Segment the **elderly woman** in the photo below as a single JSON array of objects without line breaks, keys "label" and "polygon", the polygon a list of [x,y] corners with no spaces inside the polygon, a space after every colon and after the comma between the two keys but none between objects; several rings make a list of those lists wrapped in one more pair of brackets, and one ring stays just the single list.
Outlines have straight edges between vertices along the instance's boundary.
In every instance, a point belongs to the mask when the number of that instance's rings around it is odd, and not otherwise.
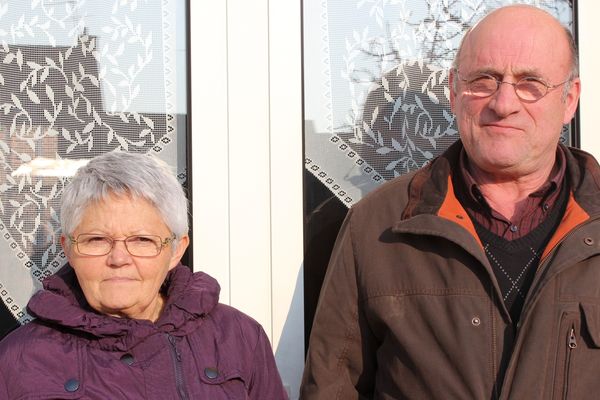
[{"label": "elderly woman", "polygon": [[277,371],[268,338],[259,324],[235,309],[218,303],[219,287],[214,279],[201,272],[193,273],[179,262],[188,244],[187,201],[181,186],[163,163],[149,156],[112,152],[95,158],[79,171],[64,191],[61,210],[62,244],[69,263],[44,283],[44,289],[34,295],[28,305],[29,312],[37,319],[9,334],[0,344],[0,399],[212,399],[241,399],[274,400],[287,398]]}]

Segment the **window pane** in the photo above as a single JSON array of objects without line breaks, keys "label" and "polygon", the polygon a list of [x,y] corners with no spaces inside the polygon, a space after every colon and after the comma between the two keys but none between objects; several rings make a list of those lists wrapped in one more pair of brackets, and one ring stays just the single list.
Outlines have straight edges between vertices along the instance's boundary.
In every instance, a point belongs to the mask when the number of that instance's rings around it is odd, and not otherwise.
[{"label": "window pane", "polygon": [[31,294],[41,286],[40,281],[61,267],[66,262],[59,243],[60,228],[58,216],[61,192],[77,168],[96,155],[115,150],[154,154],[172,165],[182,183],[186,182],[186,12],[186,2],[182,0],[147,1],[129,0],[11,0],[0,4],[0,162],[0,255],[0,294],[2,305],[20,323],[30,320],[24,309]]}]

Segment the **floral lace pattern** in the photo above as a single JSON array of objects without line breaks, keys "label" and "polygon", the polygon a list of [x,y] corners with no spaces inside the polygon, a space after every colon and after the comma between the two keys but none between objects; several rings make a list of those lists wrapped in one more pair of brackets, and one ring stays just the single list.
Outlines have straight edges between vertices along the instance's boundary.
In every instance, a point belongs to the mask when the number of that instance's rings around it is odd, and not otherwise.
[{"label": "floral lace pattern", "polygon": [[[449,104],[448,72],[464,32],[481,17],[496,7],[513,3],[509,0],[474,1],[470,0],[325,0],[318,4],[305,4],[305,116],[305,167],[348,206],[385,181],[423,166],[458,138],[456,123]],[[557,16],[565,26],[572,27],[573,16],[572,3],[567,0],[532,0],[521,2],[538,6]],[[570,144],[570,127],[564,127],[562,141]]]},{"label": "floral lace pattern", "polygon": [[[185,180],[185,161],[178,160],[176,150],[178,109],[173,98],[175,67],[172,1],[140,1],[136,0],[84,1],[29,0],[25,1],[0,1],[0,129],[0,238],[3,260],[0,266],[0,298],[20,323],[30,320],[24,308],[29,297],[40,285],[40,281],[63,265],[66,260],[59,244],[60,226],[59,220],[60,198],[65,185],[76,169],[95,155],[115,150],[156,154],[178,168],[179,179]],[[152,21],[148,15],[156,15]]]}]

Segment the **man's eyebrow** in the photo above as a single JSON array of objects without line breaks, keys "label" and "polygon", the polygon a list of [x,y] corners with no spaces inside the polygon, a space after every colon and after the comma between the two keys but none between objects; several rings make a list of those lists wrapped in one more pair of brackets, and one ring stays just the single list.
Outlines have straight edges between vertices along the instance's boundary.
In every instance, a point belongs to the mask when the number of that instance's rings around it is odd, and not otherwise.
[{"label": "man's eyebrow", "polygon": [[[519,79],[529,77],[542,79],[544,76],[539,69],[535,68],[518,68],[507,72],[511,75]],[[499,78],[501,78],[508,74],[504,71],[503,71],[493,67],[484,66],[486,67],[479,68],[472,71],[468,76],[484,75],[482,74],[489,75]]]},{"label": "man's eyebrow", "polygon": [[539,69],[535,68],[524,68],[522,69],[516,69],[513,74],[514,76],[522,78],[527,77],[541,78],[546,75],[542,73]]},{"label": "man's eyebrow", "polygon": [[476,69],[472,71],[468,74],[467,78],[472,78],[484,75],[488,75],[497,78],[501,78],[504,74],[495,69],[487,67],[483,67],[485,68]]}]

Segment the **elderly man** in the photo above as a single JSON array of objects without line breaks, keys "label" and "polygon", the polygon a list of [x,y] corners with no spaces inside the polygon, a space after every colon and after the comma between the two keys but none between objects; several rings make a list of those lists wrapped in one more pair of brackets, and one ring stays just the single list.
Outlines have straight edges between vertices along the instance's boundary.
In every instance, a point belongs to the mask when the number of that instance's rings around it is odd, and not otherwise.
[{"label": "elderly man", "polygon": [[460,140],[422,170],[394,179],[366,197],[349,211],[334,248],[315,318],[301,393],[304,400],[399,399],[597,399],[600,394],[600,166],[590,154],[558,144],[561,128],[573,118],[580,93],[576,52],[571,35],[553,16],[532,6],[517,5],[496,9],[466,33],[451,74],[451,102],[458,121]]}]

